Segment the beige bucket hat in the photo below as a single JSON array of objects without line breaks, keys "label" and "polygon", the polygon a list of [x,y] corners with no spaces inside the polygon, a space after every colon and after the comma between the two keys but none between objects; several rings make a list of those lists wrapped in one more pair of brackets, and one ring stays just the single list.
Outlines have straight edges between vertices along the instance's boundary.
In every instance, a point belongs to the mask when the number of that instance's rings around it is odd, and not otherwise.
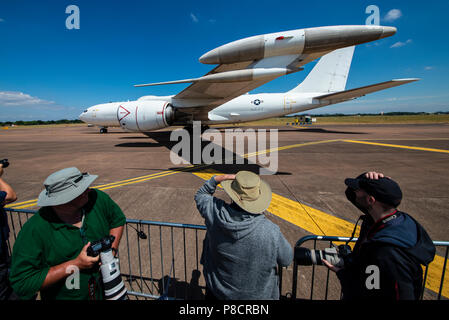
[{"label": "beige bucket hat", "polygon": [[260,178],[257,174],[247,171],[241,171],[236,174],[235,180],[226,180],[221,182],[221,184],[226,193],[230,196],[232,200],[244,210],[250,213],[257,214],[261,214],[269,207],[272,197],[272,192],[270,186]]}]

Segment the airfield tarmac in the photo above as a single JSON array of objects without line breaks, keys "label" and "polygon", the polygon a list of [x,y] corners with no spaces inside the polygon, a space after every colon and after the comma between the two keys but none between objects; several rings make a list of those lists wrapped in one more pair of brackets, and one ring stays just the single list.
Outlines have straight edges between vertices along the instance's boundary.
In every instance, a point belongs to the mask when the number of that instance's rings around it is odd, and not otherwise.
[{"label": "airfield tarmac", "polygon": [[[433,240],[448,241],[449,211],[449,178],[449,124],[341,125],[315,125],[304,127],[289,126],[277,127],[263,127],[263,129],[278,129],[278,147],[274,150],[278,152],[278,169],[276,174],[262,177],[272,186],[273,200],[266,216],[278,225],[292,246],[303,236],[313,234],[341,236],[349,236],[360,213],[346,200],[344,179],[371,170],[382,172],[396,180],[401,186],[404,196],[400,209],[410,214],[424,226]],[[94,185],[108,193],[120,206],[128,218],[137,219],[202,225],[204,222],[196,209],[193,199],[195,193],[205,180],[217,173],[235,173],[240,170],[258,171],[260,167],[254,154],[245,156],[245,164],[197,165],[175,165],[169,160],[170,149],[176,142],[170,141],[171,128],[149,133],[125,133],[119,128],[109,128],[109,134],[100,134],[98,128],[82,126],[69,127],[17,128],[0,131],[1,158],[8,158],[11,164],[5,171],[3,178],[13,186],[19,198],[12,208],[37,209],[35,200],[43,187],[42,183],[49,174],[57,170],[72,166],[78,167],[81,171],[99,175]],[[430,273],[431,281],[440,281],[443,250],[438,249],[440,269]],[[445,276],[443,295],[449,297],[449,275]],[[215,194],[223,199],[230,200],[221,189]]]}]

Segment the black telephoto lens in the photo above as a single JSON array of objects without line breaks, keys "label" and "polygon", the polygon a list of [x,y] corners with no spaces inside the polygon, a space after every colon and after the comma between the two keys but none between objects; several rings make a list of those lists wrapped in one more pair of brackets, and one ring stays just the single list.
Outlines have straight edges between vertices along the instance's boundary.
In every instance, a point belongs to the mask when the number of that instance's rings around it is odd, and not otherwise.
[{"label": "black telephoto lens", "polygon": [[295,250],[294,254],[297,264],[302,265],[312,265],[313,263],[311,255],[311,250],[306,248],[300,247],[296,247]]}]

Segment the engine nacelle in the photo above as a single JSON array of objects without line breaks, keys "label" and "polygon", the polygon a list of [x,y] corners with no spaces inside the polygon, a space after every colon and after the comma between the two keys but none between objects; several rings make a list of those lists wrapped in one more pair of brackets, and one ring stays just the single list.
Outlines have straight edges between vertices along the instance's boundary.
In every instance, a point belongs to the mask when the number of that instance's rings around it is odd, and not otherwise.
[{"label": "engine nacelle", "polygon": [[173,122],[174,118],[174,110],[170,103],[163,101],[156,101],[131,101],[120,104],[117,109],[117,115],[121,128],[128,131],[138,132],[155,130],[170,126]]}]

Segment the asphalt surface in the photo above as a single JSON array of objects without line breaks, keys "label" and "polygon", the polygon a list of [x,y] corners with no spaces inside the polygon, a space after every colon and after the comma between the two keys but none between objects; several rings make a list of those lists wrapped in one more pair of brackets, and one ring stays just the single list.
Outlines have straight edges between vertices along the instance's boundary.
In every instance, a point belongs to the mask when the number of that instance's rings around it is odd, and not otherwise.
[{"label": "asphalt surface", "polygon": [[[258,129],[278,129],[277,158],[270,152],[272,163],[277,161],[277,173],[263,177],[270,185],[277,198],[276,207],[266,216],[280,226],[281,230],[292,245],[303,236],[315,233],[346,236],[361,213],[346,200],[344,179],[371,170],[382,172],[397,181],[403,190],[404,198],[399,208],[410,214],[424,226],[433,240],[449,240],[447,233],[449,224],[449,178],[449,124],[409,125],[315,125],[308,127],[297,127],[287,126],[279,128],[267,127]],[[0,130],[0,158],[8,158],[11,164],[5,171],[3,178],[13,186],[19,197],[14,207],[34,210],[38,208],[34,201],[43,187],[42,183],[48,175],[57,170],[72,166],[78,167],[81,171],[99,175],[94,185],[104,189],[120,206],[128,218],[200,225],[204,223],[197,211],[193,199],[194,194],[206,179],[215,173],[235,173],[241,170],[250,170],[258,173],[261,167],[259,158],[264,152],[251,156],[247,150],[243,151],[245,164],[226,164],[198,165],[191,167],[187,164],[175,164],[170,161],[170,150],[178,141],[170,141],[171,130],[166,129],[151,133],[124,133],[118,128],[110,128],[108,134],[100,134],[97,127],[75,127],[19,128]],[[199,234],[199,240],[188,240],[184,248],[171,251],[169,243],[162,244],[165,255],[180,254],[191,249],[196,253],[187,255],[193,264],[197,264],[193,257],[201,248],[203,233]],[[198,280],[200,288],[204,284],[198,274],[203,268],[195,266],[175,275],[189,285]],[[298,295],[308,297],[310,286],[307,271],[299,275],[304,281]],[[310,226],[299,217],[294,217],[295,206],[299,206],[312,221]],[[291,269],[284,274],[285,292],[291,291]],[[314,295],[323,291],[319,276]],[[223,190],[217,190],[217,196],[229,201]],[[175,241],[186,242],[181,236],[175,235]],[[162,274],[168,274],[170,267],[169,262]],[[270,149],[269,144],[256,151]],[[191,157],[183,155],[185,160],[192,161]],[[284,215],[284,211],[292,214],[290,218]],[[224,135],[225,128],[217,128]],[[341,230],[342,234],[329,233]],[[203,148],[209,141],[202,141]],[[339,298],[331,293],[330,298]],[[341,223],[341,228],[333,228]],[[197,291],[197,299],[202,293]],[[154,275],[148,278],[158,278]]]}]

